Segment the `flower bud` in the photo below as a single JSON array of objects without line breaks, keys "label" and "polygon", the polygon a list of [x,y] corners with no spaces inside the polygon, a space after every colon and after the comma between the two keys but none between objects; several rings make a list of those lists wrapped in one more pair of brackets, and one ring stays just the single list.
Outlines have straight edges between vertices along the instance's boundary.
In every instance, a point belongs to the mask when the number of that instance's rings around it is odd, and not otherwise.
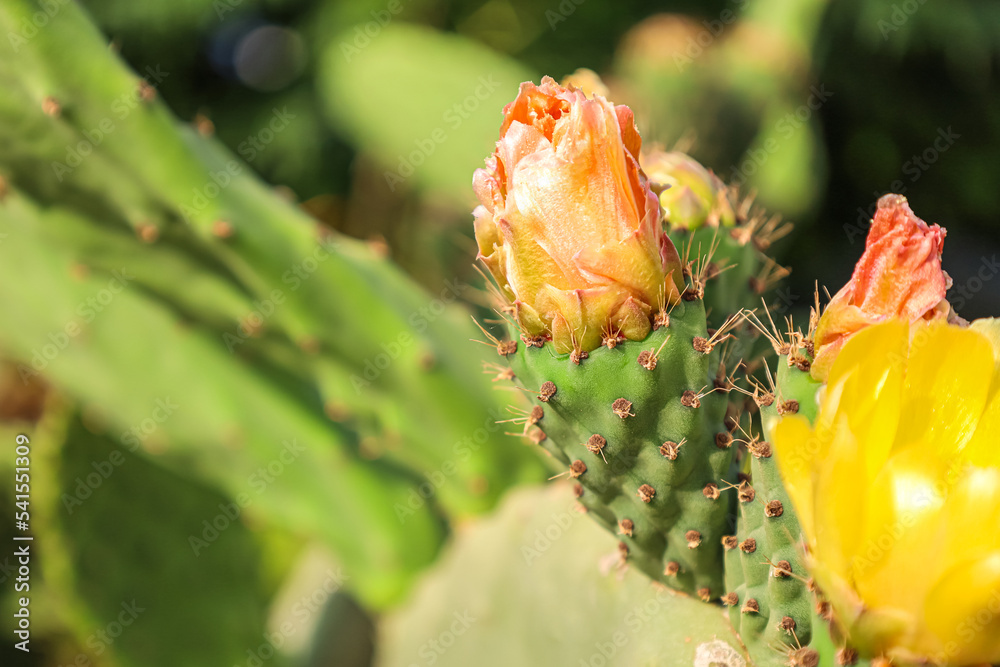
[{"label": "flower bud", "polygon": [[605,333],[614,333],[636,341],[646,337],[655,313],[677,300],[684,284],[678,254],[662,228],[658,201],[637,161],[642,144],[629,107],[613,105],[598,93],[590,96],[575,87],[562,87],[546,76],[539,87],[530,82],[523,83],[515,100],[506,106],[495,152],[474,175],[474,189],[481,203],[474,212],[479,257],[489,268],[525,336],[551,339],[559,352],[595,350]]},{"label": "flower bud", "polygon": [[686,154],[679,152],[650,151],[642,156],[642,166],[650,181],[652,189],[658,194],[666,222],[671,229],[695,229],[705,224],[731,226],[735,223],[735,214],[724,183],[711,171]]},{"label": "flower bud", "polygon": [[849,282],[835,294],[819,320],[814,339],[816,354],[812,366],[812,376],[819,380],[825,380],[836,356],[849,338],[862,329],[890,318],[900,318],[912,322],[947,317],[951,309],[944,296],[952,281],[941,268],[941,257],[946,231],[937,225],[929,225],[914,214],[903,195],[888,194],[879,199],[876,213],[866,241],[866,246]]}]

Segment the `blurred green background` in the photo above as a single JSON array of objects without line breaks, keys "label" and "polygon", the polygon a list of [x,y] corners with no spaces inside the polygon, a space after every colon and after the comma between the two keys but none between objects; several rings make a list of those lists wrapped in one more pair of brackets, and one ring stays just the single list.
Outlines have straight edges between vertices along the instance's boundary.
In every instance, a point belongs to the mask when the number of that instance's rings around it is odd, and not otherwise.
[{"label": "blurred green background", "polygon": [[[535,455],[493,426],[507,401],[479,371],[489,349],[475,344],[469,313],[489,317],[482,280],[473,268],[471,174],[492,150],[502,114],[521,82],[590,68],[604,77],[615,102],[632,105],[646,146],[680,147],[796,226],[771,252],[793,271],[770,300],[777,312],[803,317],[817,283],[834,291],[848,279],[879,195],[902,191],[920,217],[948,228],[944,266],[955,282],[950,300],[969,319],[1000,312],[1000,189],[994,185],[1000,153],[1000,5],[993,2],[742,0],[695,2],[472,0],[89,0],[80,4],[104,36],[92,32],[75,2],[0,0],[5,45],[0,46],[0,336],[3,443],[24,431],[33,437],[33,522],[40,536],[33,573],[33,652],[27,657],[2,644],[0,663],[42,665],[370,665],[376,620],[410,599],[412,586],[446,541],[512,486],[543,481],[548,474]],[[35,353],[123,266],[136,278],[89,330],[49,363],[32,365]],[[12,535],[12,455],[1,464],[0,523]],[[4,629],[14,608],[11,572],[0,551]],[[316,238],[329,238],[334,259],[309,268]],[[271,320],[265,302],[276,287],[290,302]],[[100,638],[125,613],[132,620],[113,641]],[[116,52],[146,84],[138,84],[113,61]],[[101,117],[111,118],[114,131],[94,142]],[[72,155],[78,140],[91,142],[95,157]],[[150,110],[133,113],[132,84]]]},{"label": "blurred green background", "polygon": [[[957,285],[965,285],[997,247],[996,230],[1000,191],[994,184],[1000,128],[997,69],[1000,64],[1000,7],[989,1],[947,3],[860,1],[599,2],[594,0],[455,2],[423,0],[329,2],[236,0],[133,3],[121,1],[84,3],[135,70],[157,65],[170,74],[158,88],[177,116],[191,120],[201,112],[213,121],[219,138],[248,161],[268,182],[287,186],[321,219],[356,238],[385,238],[393,258],[426,285],[437,285],[444,275],[468,275],[470,173],[491,150],[503,105],[515,96],[517,79],[549,75],[558,80],[582,66],[598,72],[611,86],[616,102],[634,106],[645,143],[684,147],[727,181],[742,181],[759,192],[758,201],[797,225],[778,259],[792,266],[791,292],[809,300],[815,279],[834,290],[848,277],[877,197],[889,191],[905,193],[919,216],[949,228],[945,265]],[[277,105],[295,114],[295,124],[260,151],[244,143],[261,130]],[[970,318],[997,312],[1000,288],[974,294],[962,311]],[[428,156],[396,189],[386,179],[414,149]],[[489,75],[501,85],[473,103],[480,75]],[[427,151],[418,146],[439,127],[447,140]],[[776,140],[777,150],[760,154],[768,138]]]},{"label": "blurred green background", "polygon": [[[132,67],[159,66],[170,73],[159,89],[178,117],[191,119],[200,112],[212,119],[220,138],[234,150],[261,129],[275,106],[287,107],[297,122],[248,162],[269,182],[287,186],[318,215],[338,229],[360,238],[385,237],[394,259],[429,286],[443,275],[468,275],[470,173],[490,151],[503,105],[516,94],[515,80],[549,75],[559,80],[581,66],[595,70],[611,85],[616,102],[635,106],[645,142],[672,147],[679,142],[727,181],[742,180],[759,191],[759,201],[797,224],[796,232],[780,252],[781,261],[793,265],[792,292],[810,298],[814,280],[835,289],[849,276],[866,221],[879,195],[892,191],[906,194],[918,216],[949,228],[946,268],[961,286],[997,248],[996,223],[1000,192],[993,184],[998,152],[1000,7],[990,2],[821,2],[816,0],[744,2],[438,2],[427,0],[329,2],[228,0],[211,3],[188,0],[176,3],[85,2]],[[447,136],[394,192],[385,177],[440,126]],[[971,297],[963,312],[970,318],[996,312],[1000,290],[994,287]],[[502,84],[466,113],[447,113],[473,95],[483,73]],[[768,138],[775,138],[777,151],[759,153]],[[823,92],[812,110],[813,89]]]}]

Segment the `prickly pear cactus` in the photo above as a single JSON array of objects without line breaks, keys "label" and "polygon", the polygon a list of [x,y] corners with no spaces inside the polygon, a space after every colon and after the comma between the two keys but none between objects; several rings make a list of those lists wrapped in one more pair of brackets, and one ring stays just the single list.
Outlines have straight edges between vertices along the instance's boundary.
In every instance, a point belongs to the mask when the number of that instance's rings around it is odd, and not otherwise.
[{"label": "prickly pear cactus", "polygon": [[[736,449],[731,431],[738,419],[726,396],[734,385],[727,373],[727,351],[738,317],[729,317],[712,329],[704,307],[711,248],[687,245],[682,257],[668,236],[663,214],[693,216],[686,229],[733,214],[712,208],[728,201],[705,169],[685,156],[641,155],[641,142],[630,108],[614,105],[587,84],[562,86],[545,77],[540,85],[523,83],[516,99],[506,107],[496,151],[474,175],[474,187],[481,204],[474,212],[479,256],[493,277],[500,310],[511,324],[510,341],[494,341],[500,354],[509,357],[516,384],[537,402],[512,420],[524,425],[524,435],[549,450],[575,480],[579,501],[594,517],[620,537],[619,556],[665,584],[709,601],[724,594],[722,537],[732,532]],[[640,168],[638,161],[663,159],[663,178],[678,186],[660,184]]]},{"label": "prickly pear cactus", "polygon": [[551,344],[518,344],[509,358],[518,385],[532,391],[537,404],[524,423],[528,437],[548,448],[567,468],[567,474],[578,482],[577,496],[595,519],[620,536],[620,556],[655,579],[708,600],[722,595],[722,536],[729,532],[735,494],[724,490],[735,474],[733,439],[725,425],[726,395],[716,391],[719,353],[709,341],[702,302],[695,300],[679,304],[644,341],[613,341],[574,361],[574,354],[555,354]]}]

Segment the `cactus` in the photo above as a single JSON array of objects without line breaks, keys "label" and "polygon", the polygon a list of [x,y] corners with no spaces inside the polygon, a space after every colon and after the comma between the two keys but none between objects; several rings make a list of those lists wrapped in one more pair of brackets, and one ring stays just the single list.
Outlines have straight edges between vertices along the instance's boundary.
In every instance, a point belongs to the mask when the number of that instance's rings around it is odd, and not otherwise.
[{"label": "cactus", "polygon": [[[722,599],[729,608],[730,619],[758,667],[793,665],[797,667],[815,666],[818,653],[811,647],[814,602],[812,589],[804,563],[801,529],[781,478],[773,449],[768,440],[753,437],[745,444],[751,462],[749,479],[742,480],[738,489],[740,516],[737,533],[725,538],[727,594]],[[809,375],[787,364],[787,355],[779,359],[778,386],[782,388],[777,395],[762,392],[755,395],[767,433],[779,411],[792,410],[810,415],[809,387],[802,378],[788,379],[791,373]],[[791,398],[790,387],[804,390],[794,394],[800,401]]]},{"label": "cactus", "polygon": [[528,432],[528,437],[550,446],[579,484],[579,500],[601,524],[621,536],[622,556],[654,579],[708,600],[722,594],[722,536],[729,531],[729,516],[733,510],[734,494],[721,491],[735,477],[733,439],[725,425],[726,396],[706,389],[716,382],[719,350],[697,349],[708,340],[702,302],[695,300],[677,305],[666,323],[640,342],[627,341],[592,351],[586,359],[575,364],[570,355],[555,355],[551,345],[520,345],[509,359],[519,385],[536,393],[540,418]]},{"label": "cactus", "polygon": [[[122,451],[112,439],[89,432],[79,414],[55,407],[47,413],[32,439],[32,528],[50,547],[39,551],[35,561],[46,587],[32,586],[32,611],[49,622],[57,619],[73,633],[77,648],[70,653],[62,636],[59,664],[93,664],[106,659],[113,644],[114,665],[146,666],[233,664],[246,659],[246,648],[259,646],[274,585],[263,575],[266,545],[281,545],[268,554],[280,562],[298,550],[298,540],[284,531],[253,531],[238,519],[244,508],[218,492],[181,477],[133,453]],[[96,631],[109,628],[113,637]],[[278,655],[275,664],[285,664]]]},{"label": "cactus", "polygon": [[732,384],[721,361],[725,327],[710,334],[704,306],[703,273],[680,260],[661,223],[660,203],[637,162],[641,145],[628,107],[615,107],[602,96],[544,78],[540,86],[524,83],[516,100],[507,106],[496,152],[476,174],[473,183],[482,204],[475,212],[480,257],[494,276],[501,311],[511,316],[510,341],[492,341],[508,360],[519,387],[538,396],[532,411],[517,419],[530,439],[547,447],[577,480],[580,500],[597,520],[621,536],[620,556],[657,580],[708,601],[723,594],[722,536],[728,533],[735,494],[722,492],[735,478],[733,438],[727,426],[727,392]]}]

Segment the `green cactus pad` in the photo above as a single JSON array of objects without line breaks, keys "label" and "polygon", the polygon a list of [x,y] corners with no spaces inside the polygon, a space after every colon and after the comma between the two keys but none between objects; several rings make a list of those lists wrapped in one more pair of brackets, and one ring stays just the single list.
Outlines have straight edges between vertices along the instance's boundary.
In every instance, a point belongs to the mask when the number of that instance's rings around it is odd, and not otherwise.
[{"label": "green cactus pad", "polygon": [[540,347],[519,343],[510,358],[519,386],[535,394],[542,418],[524,423],[526,435],[554,453],[577,481],[579,500],[596,520],[621,537],[621,556],[656,580],[708,600],[722,594],[723,555],[720,537],[730,531],[735,494],[720,492],[735,478],[734,447],[724,421],[728,399],[717,383],[719,350],[697,351],[708,339],[703,306],[698,300],[680,303],[670,314],[669,323],[651,332],[643,342],[626,341],[598,348],[576,363],[572,355],[557,355],[549,343]]},{"label": "green cactus pad", "polygon": [[726,541],[726,579],[728,594],[724,601],[730,607],[730,619],[758,667],[787,665],[795,650],[809,645],[811,635],[813,596],[806,582],[808,578],[804,564],[800,527],[792,505],[782,484],[774,451],[767,441],[752,443],[748,448],[751,455],[751,479],[741,484],[738,490],[740,511],[739,528],[736,535]]},{"label": "green cactus pad", "polygon": [[[726,556],[726,583],[730,592],[724,601],[730,606],[730,619],[758,667],[816,664],[829,665],[868,665],[841,643],[831,641],[828,624],[821,616],[826,610],[812,587],[805,567],[803,539],[795,512],[782,483],[774,450],[767,441],[754,441],[749,445],[751,478],[747,485],[741,488],[739,529],[735,538],[729,541]],[[818,412],[817,394],[821,385],[809,374],[809,358],[797,346],[792,354],[779,357],[776,378],[776,394],[761,398],[761,420],[766,438],[771,436],[775,422],[784,414],[801,414],[813,422]]]}]

